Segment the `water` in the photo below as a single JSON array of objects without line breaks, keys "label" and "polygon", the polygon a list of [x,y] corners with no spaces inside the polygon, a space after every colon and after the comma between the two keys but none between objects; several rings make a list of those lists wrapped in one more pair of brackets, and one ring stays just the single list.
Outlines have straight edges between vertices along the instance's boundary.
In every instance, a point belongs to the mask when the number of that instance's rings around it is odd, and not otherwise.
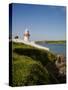
[{"label": "water", "polygon": [[56,54],[63,54],[65,57],[66,53],[66,44],[51,44],[43,43],[39,43],[37,44],[41,45],[45,47],[47,47],[51,50],[50,51]]}]

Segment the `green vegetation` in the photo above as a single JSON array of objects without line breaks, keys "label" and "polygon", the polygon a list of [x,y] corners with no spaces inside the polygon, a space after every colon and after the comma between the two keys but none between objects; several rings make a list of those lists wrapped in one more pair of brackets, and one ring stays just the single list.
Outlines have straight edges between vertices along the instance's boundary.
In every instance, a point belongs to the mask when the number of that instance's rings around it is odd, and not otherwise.
[{"label": "green vegetation", "polygon": [[46,41],[46,43],[50,43],[57,44],[65,44],[67,42],[65,41],[59,40],[61,41]]},{"label": "green vegetation", "polygon": [[40,85],[49,84],[53,84],[64,83],[64,82],[62,79],[60,82],[59,74],[58,70],[55,64],[56,56],[53,54],[47,51],[38,49],[31,46],[20,43],[12,43],[12,49],[13,53],[12,58],[12,73],[11,71],[12,75],[12,80],[10,85],[13,86],[22,86],[26,85],[24,86],[33,85]]},{"label": "green vegetation", "polygon": [[55,41],[36,41],[36,43],[44,43],[55,44],[65,44],[67,42],[64,40],[59,40]]}]

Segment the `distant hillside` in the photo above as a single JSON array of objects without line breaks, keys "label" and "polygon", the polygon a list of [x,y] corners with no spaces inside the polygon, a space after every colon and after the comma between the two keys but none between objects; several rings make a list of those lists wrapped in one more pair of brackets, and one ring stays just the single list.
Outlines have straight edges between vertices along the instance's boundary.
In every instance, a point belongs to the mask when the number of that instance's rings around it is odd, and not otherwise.
[{"label": "distant hillside", "polygon": [[47,43],[58,44],[65,44],[67,42],[64,40],[59,40],[55,41],[34,41],[37,43]]},{"label": "distant hillside", "polygon": [[[57,68],[55,64],[56,56],[50,52],[43,50],[38,49],[31,46],[20,43],[12,43],[12,49],[13,53],[12,60],[12,65],[11,69],[13,69],[9,72],[11,72],[12,80],[10,84],[12,86],[22,86],[26,85],[24,86],[33,85],[39,85],[50,84],[54,84],[65,83],[66,82],[63,77],[62,78],[59,74],[58,68]],[[60,76],[61,77],[61,81],[60,78]],[[11,46],[11,41],[10,44]]]}]

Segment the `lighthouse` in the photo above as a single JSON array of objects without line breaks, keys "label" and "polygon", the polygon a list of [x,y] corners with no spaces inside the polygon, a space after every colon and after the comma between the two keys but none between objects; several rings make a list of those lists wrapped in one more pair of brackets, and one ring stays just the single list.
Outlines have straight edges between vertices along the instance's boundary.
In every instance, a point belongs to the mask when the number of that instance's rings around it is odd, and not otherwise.
[{"label": "lighthouse", "polygon": [[24,41],[29,41],[30,34],[28,29],[26,29],[24,33]]}]

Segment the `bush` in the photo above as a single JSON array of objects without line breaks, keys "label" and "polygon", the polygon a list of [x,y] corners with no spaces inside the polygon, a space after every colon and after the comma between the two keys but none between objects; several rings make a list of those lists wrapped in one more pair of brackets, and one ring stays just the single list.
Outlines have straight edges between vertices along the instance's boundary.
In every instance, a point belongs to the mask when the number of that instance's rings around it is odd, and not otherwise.
[{"label": "bush", "polygon": [[15,39],[18,39],[20,37],[16,36],[15,35]]}]

